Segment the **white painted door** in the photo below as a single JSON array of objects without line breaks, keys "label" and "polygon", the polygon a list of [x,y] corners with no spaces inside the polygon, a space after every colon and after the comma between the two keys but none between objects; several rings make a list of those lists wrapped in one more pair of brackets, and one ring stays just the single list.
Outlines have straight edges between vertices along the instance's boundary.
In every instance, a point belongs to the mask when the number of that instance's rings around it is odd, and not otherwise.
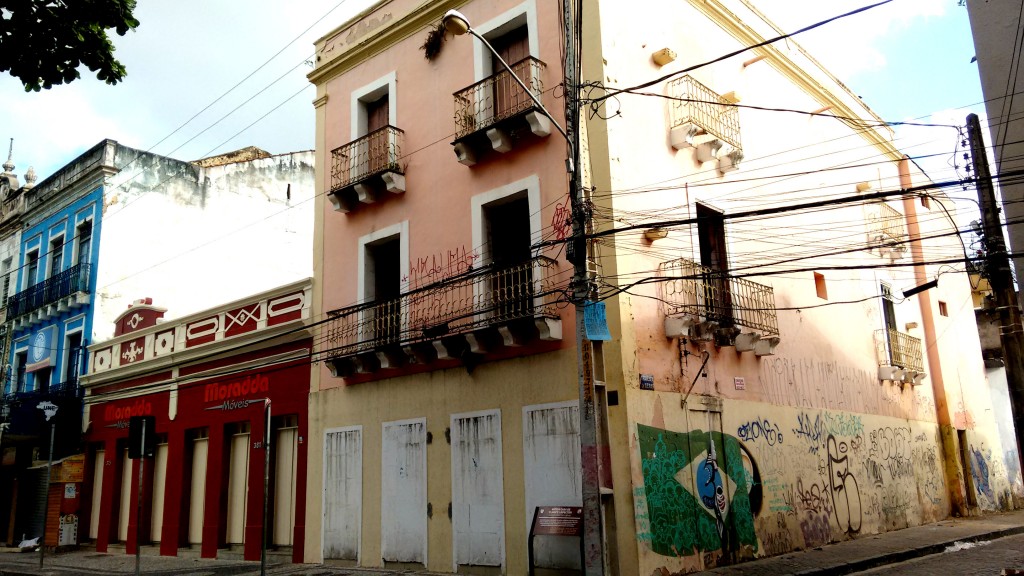
[{"label": "white painted door", "polygon": [[[523,420],[524,466],[526,506],[526,537],[528,537],[536,506],[582,506],[580,443],[578,421],[578,402],[572,402],[525,407]],[[580,569],[579,541],[575,538],[541,536],[535,539],[535,562],[538,567],[569,569]]]},{"label": "white painted door", "polygon": [[228,519],[226,541],[230,544],[240,544],[244,542],[244,531],[246,519],[246,507],[248,493],[249,449],[250,434],[246,432],[232,435],[231,439],[227,515]]},{"label": "white painted door", "polygon": [[127,542],[129,518],[132,506],[131,496],[132,484],[132,474],[133,460],[129,459],[128,454],[128,449],[123,450],[122,459],[122,471],[121,492],[118,522],[118,540],[122,542]]},{"label": "white painted door", "polygon": [[426,427],[425,418],[412,421],[383,423],[382,458],[382,558],[386,561],[426,564],[427,533],[426,456]]},{"label": "white painted door", "polygon": [[324,457],[324,484],[323,507],[324,520],[323,537],[323,555],[325,559],[338,559],[359,560],[359,548],[361,529],[361,468],[362,464],[361,427],[329,431],[325,434]]},{"label": "white painted door", "polygon": [[489,411],[482,413],[453,415],[451,430],[452,455],[453,517],[455,571],[459,565],[504,566],[504,543],[503,474],[501,448],[500,411]]},{"label": "white painted door", "polygon": [[151,526],[150,538],[152,542],[159,542],[161,538],[165,497],[166,475],[168,456],[168,446],[165,442],[158,445],[153,462],[152,471],[152,480],[153,484],[152,497]]},{"label": "white painted door", "polygon": [[104,450],[96,451],[94,460],[91,507],[90,513],[89,538],[95,540],[98,536],[100,511],[102,506],[102,485],[104,476],[105,454]]},{"label": "white painted door", "polygon": [[275,476],[273,544],[283,546],[289,546],[293,544],[293,529],[295,522],[297,460],[297,427],[278,428],[273,446],[276,460]]},{"label": "white painted door", "polygon": [[188,538],[190,544],[201,544],[203,530],[206,490],[206,482],[208,451],[208,438],[203,437],[193,440],[192,467],[190,493],[189,522],[189,534]]}]

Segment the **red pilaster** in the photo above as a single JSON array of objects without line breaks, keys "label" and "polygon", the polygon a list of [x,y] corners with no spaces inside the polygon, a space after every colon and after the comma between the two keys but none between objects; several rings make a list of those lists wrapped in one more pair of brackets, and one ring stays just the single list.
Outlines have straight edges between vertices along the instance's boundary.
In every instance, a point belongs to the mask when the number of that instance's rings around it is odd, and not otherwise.
[{"label": "red pilaster", "polygon": [[[261,548],[263,525],[262,519],[263,511],[263,493],[265,462],[266,456],[265,435],[266,425],[264,407],[261,402],[258,406],[250,406],[250,410],[257,413],[252,416],[250,427],[250,448],[248,472],[248,496],[246,506],[246,517],[244,551],[244,560],[259,560],[261,555]],[[261,449],[252,449],[253,444],[260,443]]]},{"label": "red pilaster", "polygon": [[121,478],[120,455],[118,451],[116,439],[108,439],[104,444],[104,468],[100,502],[92,504],[100,506],[96,544],[96,552],[107,552],[109,544],[112,539],[116,539],[116,512],[119,507],[119,497]]},{"label": "red pilaster", "polygon": [[293,537],[293,563],[304,563],[305,518],[307,471],[307,451],[308,441],[307,418],[306,412],[299,413],[298,424],[297,467],[296,480],[296,499],[295,522]]},{"label": "red pilaster", "polygon": [[201,558],[216,558],[218,549],[225,540],[226,520],[226,480],[224,476],[226,452],[223,426],[211,426],[209,430],[208,449],[208,459],[206,483],[206,497],[204,505],[203,533],[201,551]]},{"label": "red pilaster", "polygon": [[183,497],[185,487],[189,485],[191,466],[186,466],[184,455],[186,446],[184,430],[178,427],[168,431],[168,455],[166,479],[162,479],[164,487],[164,499],[163,522],[161,529],[160,554],[164,556],[176,556],[178,549],[182,542],[181,520],[184,507],[188,505],[188,499]]}]

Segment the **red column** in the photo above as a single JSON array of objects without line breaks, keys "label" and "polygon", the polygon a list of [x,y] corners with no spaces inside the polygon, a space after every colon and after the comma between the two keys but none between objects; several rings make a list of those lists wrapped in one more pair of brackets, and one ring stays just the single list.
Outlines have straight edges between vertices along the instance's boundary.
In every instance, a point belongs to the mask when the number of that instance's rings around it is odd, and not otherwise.
[{"label": "red column", "polygon": [[187,499],[183,497],[185,487],[189,485],[191,462],[185,463],[185,437],[183,429],[173,429],[168,432],[168,450],[167,473],[164,481],[164,499],[163,522],[161,529],[160,554],[164,556],[176,556],[181,540],[182,532],[180,528],[183,508],[188,505]]},{"label": "red column", "polygon": [[96,552],[107,552],[110,541],[116,538],[116,512],[118,508],[121,477],[120,457],[116,440],[107,440],[104,445],[104,468],[100,502],[92,504],[100,507],[96,544]]},{"label": "red column", "polygon": [[[264,407],[262,403],[257,407],[249,408],[259,413],[253,416],[250,425],[250,445],[248,479],[248,496],[246,504],[246,517],[244,551],[244,560],[260,560],[263,525],[262,517],[263,513],[264,492],[263,490],[266,453],[265,438],[266,427]],[[258,442],[261,449],[252,449]]]},{"label": "red column", "polygon": [[225,448],[224,429],[222,425],[214,424],[209,427],[208,448],[208,458],[206,482],[206,497],[204,505],[203,533],[201,551],[201,558],[216,558],[218,548],[225,542],[226,518],[226,479],[225,475],[227,452]]}]

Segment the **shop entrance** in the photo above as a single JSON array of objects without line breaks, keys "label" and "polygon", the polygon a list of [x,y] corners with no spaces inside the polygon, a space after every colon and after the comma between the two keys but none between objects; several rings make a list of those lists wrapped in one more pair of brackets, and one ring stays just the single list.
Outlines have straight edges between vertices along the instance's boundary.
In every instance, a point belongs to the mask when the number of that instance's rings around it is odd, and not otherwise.
[{"label": "shop entrance", "polygon": [[295,522],[298,439],[298,415],[280,417],[275,433],[273,454],[275,459],[273,503],[273,531],[272,544],[278,546],[291,546],[293,542],[293,527]]}]

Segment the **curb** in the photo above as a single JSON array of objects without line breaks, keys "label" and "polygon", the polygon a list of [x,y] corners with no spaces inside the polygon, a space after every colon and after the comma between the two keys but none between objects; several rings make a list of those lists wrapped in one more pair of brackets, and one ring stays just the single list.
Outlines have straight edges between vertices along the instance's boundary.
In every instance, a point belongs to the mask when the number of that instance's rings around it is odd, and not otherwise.
[{"label": "curb", "polygon": [[873,557],[833,566],[812,568],[798,572],[793,576],[841,576],[922,557],[941,553],[949,546],[957,542],[976,542],[984,540],[993,540],[1024,533],[1024,526],[1014,526],[1007,528],[945,541]]}]

